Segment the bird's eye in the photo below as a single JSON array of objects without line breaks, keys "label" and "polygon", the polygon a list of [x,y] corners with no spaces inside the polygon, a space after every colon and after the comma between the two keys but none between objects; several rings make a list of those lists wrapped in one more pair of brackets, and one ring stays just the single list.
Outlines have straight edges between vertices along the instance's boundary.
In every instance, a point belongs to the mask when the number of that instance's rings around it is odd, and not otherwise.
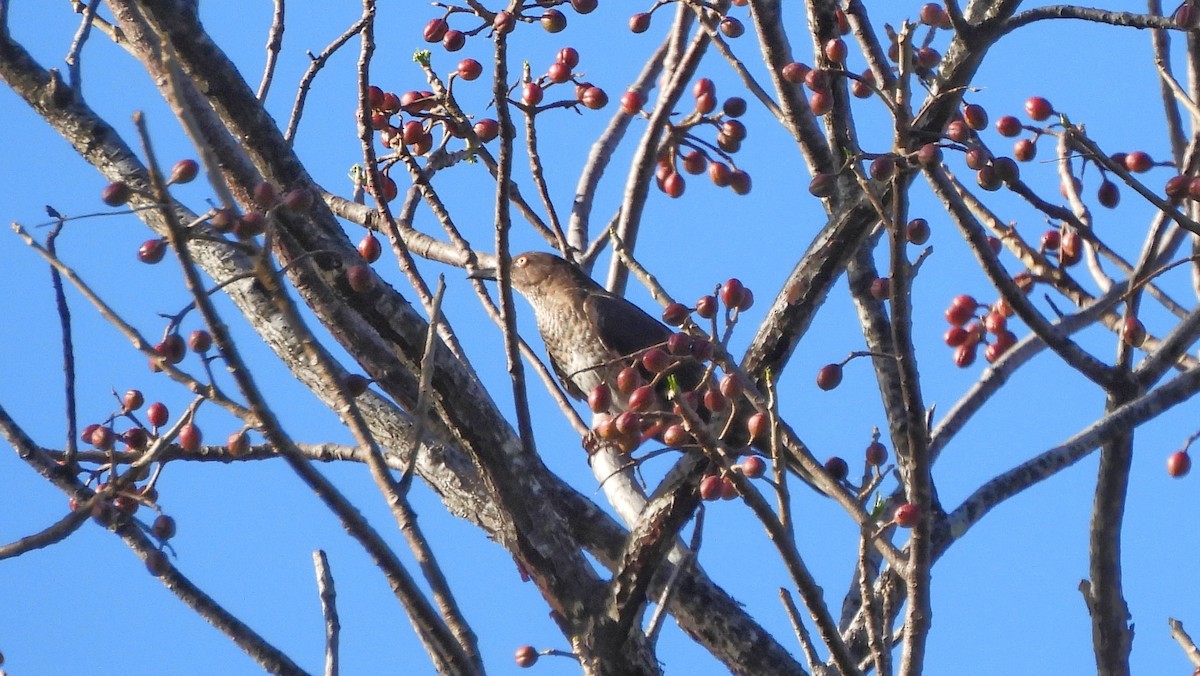
[{"label": "bird's eye", "polygon": [[527,261],[527,256],[520,256],[512,262],[514,266],[521,267],[525,265]]}]

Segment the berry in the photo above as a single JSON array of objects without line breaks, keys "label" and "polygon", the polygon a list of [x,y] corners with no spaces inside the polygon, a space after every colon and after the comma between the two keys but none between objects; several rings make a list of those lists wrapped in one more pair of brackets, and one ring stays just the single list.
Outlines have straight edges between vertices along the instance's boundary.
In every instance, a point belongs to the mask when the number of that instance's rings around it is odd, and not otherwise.
[{"label": "berry", "polygon": [[119,206],[125,204],[130,198],[131,192],[128,186],[122,182],[112,182],[103,189],[101,197],[103,202],[107,205],[113,207]]},{"label": "berry", "polygon": [[910,528],[916,525],[920,519],[920,510],[916,505],[909,503],[903,503],[896,508],[894,515],[894,522],[898,525],[905,528]]},{"label": "berry", "polygon": [[165,425],[169,418],[169,413],[167,408],[162,402],[153,402],[147,409],[146,414],[148,422],[154,427],[161,427]]},{"label": "berry", "polygon": [[474,59],[468,58],[461,60],[456,69],[457,74],[463,79],[469,81],[477,79],[482,74],[482,66],[480,62]]},{"label": "berry", "polygon": [[713,412],[723,411],[728,406],[728,401],[724,394],[718,389],[710,388],[705,391],[703,398],[704,407]]},{"label": "berry", "polygon": [[793,62],[784,66],[781,71],[781,75],[784,80],[793,84],[804,84],[807,73],[812,69],[805,64],[797,62]]},{"label": "berry", "polygon": [[1096,192],[1096,201],[1100,203],[1100,207],[1104,207],[1110,209],[1116,209],[1117,205],[1121,203],[1121,193],[1116,184],[1109,180],[1105,180]]},{"label": "berry", "polygon": [[730,186],[737,195],[744,195],[749,193],[751,189],[751,180],[749,174],[742,170],[738,169],[732,172],[730,176]]},{"label": "berry", "polygon": [[590,109],[597,110],[606,106],[608,102],[608,97],[604,90],[598,87],[591,86],[584,90],[583,94],[580,99],[584,106]]},{"label": "berry", "polygon": [[813,196],[822,197],[828,197],[833,195],[836,188],[836,177],[832,174],[820,172],[814,175],[810,182],[808,190]]},{"label": "berry", "polygon": [[881,278],[872,279],[869,289],[869,294],[876,300],[886,300],[890,295],[890,278]]},{"label": "berry", "polygon": [[180,430],[177,441],[182,450],[189,452],[195,452],[199,449],[202,439],[202,434],[199,428],[193,423],[189,423]]},{"label": "berry", "polygon": [[751,455],[742,459],[738,464],[738,468],[746,477],[751,479],[760,477],[765,474],[766,466],[764,461],[759,457],[755,455]]},{"label": "berry", "polygon": [[920,245],[924,244],[928,241],[930,234],[930,229],[927,220],[923,218],[914,218],[907,224],[905,234],[908,241],[915,245]]},{"label": "berry", "polygon": [[1061,242],[1061,232],[1057,229],[1050,229],[1043,233],[1041,240],[1041,249],[1044,251],[1053,251],[1059,249]]},{"label": "berry", "polygon": [[746,113],[747,109],[747,103],[745,99],[741,97],[730,97],[724,101],[722,108],[723,113],[727,116],[734,118],[740,117]]},{"label": "berry", "polygon": [[125,394],[123,398],[123,412],[131,412],[140,409],[144,402],[144,397],[141,391],[134,389],[130,389]]},{"label": "berry", "polygon": [[154,264],[158,263],[164,258],[167,247],[167,243],[165,239],[158,238],[148,240],[142,243],[138,250],[137,257],[141,262],[149,264]]},{"label": "berry", "polygon": [[370,264],[375,262],[380,258],[382,250],[380,242],[373,233],[368,232],[357,245],[357,249],[360,254],[366,263]]},{"label": "berry", "polygon": [[752,440],[762,438],[766,435],[769,425],[769,418],[764,412],[755,412],[748,417],[746,421],[747,430]]},{"label": "berry", "polygon": [[876,83],[874,72],[869,69],[863,72],[858,79],[854,79],[851,85],[852,94],[857,98],[863,99],[868,98],[874,93],[874,87]]},{"label": "berry", "polygon": [[532,667],[538,660],[539,655],[535,649],[531,646],[526,645],[517,649],[515,653],[515,661],[518,666],[524,668]]},{"label": "berry", "polygon": [[169,184],[183,184],[188,183],[195,179],[198,174],[199,166],[195,160],[189,159],[179,160],[173,167],[169,180]]},{"label": "berry", "polygon": [[575,11],[581,14],[587,14],[595,10],[598,5],[598,0],[570,0],[570,3]]},{"label": "berry", "polygon": [[942,151],[939,145],[935,143],[929,143],[922,146],[917,153],[917,161],[921,164],[926,166],[939,164],[942,160]]},{"label": "berry", "polygon": [[813,92],[809,99],[809,105],[812,113],[817,116],[822,116],[827,114],[832,110],[833,104],[833,99],[830,93],[825,90]]},{"label": "berry", "polygon": [[97,426],[88,437],[88,442],[94,447],[99,450],[106,451],[111,449],[116,439],[116,435],[111,428],[102,426]]},{"label": "berry", "polygon": [[702,500],[709,501],[714,501],[721,498],[723,490],[722,484],[723,484],[722,478],[716,475],[707,475],[701,481],[699,487],[699,494]]},{"label": "berry", "polygon": [[1022,126],[1017,118],[1009,114],[998,119],[995,125],[999,133],[1005,137],[1014,137],[1020,134],[1022,130]]},{"label": "berry", "polygon": [[474,126],[474,131],[480,140],[485,143],[489,142],[497,137],[499,133],[499,125],[496,120],[489,118],[478,120]]},{"label": "berry", "polygon": [[1029,117],[1036,121],[1043,121],[1049,118],[1054,112],[1052,107],[1048,100],[1044,98],[1035,96],[1028,99],[1025,103],[1025,110]]},{"label": "berry", "polygon": [[444,49],[450,52],[460,51],[465,46],[466,36],[462,31],[456,30],[448,30],[443,37],[441,41]]},{"label": "berry", "polygon": [[651,21],[651,15],[648,13],[637,13],[630,17],[628,25],[631,32],[638,34],[643,33],[649,29]]},{"label": "berry", "polygon": [[848,49],[846,43],[840,38],[834,38],[827,41],[824,46],[824,55],[831,63],[840,64],[844,62],[848,53]]},{"label": "berry", "polygon": [[572,47],[564,47],[557,52],[556,57],[556,62],[561,63],[572,69],[578,65],[580,58],[578,51]]},{"label": "berry", "polygon": [[1013,151],[1013,155],[1016,160],[1024,162],[1028,162],[1035,158],[1036,154],[1036,144],[1030,139],[1021,139],[1014,143]]},{"label": "berry", "polygon": [[836,481],[841,482],[847,478],[849,471],[848,465],[846,461],[840,457],[836,456],[832,456],[825,461],[824,466],[825,471]]},{"label": "berry", "polygon": [[544,30],[550,33],[558,33],[565,29],[567,25],[567,21],[566,17],[561,11],[554,9],[547,9],[540,19],[540,22]]},{"label": "berry", "polygon": [[1123,322],[1121,326],[1121,339],[1127,344],[1133,347],[1139,347],[1145,342],[1146,336],[1146,330],[1141,320],[1136,317],[1128,317]]},{"label": "berry", "polygon": [[744,286],[740,280],[736,278],[731,278],[722,285],[720,292],[720,299],[727,307],[732,308],[739,307],[745,290]]},{"label": "berry", "polygon": [[692,442],[692,437],[681,424],[672,424],[666,428],[663,433],[663,443],[672,448],[680,448],[689,444]]},{"label": "berry", "polygon": [[506,34],[512,31],[515,27],[515,17],[510,12],[502,10],[495,15],[492,26],[494,31],[499,34]]},{"label": "berry", "polygon": [[544,95],[543,88],[535,82],[525,83],[522,89],[522,102],[528,106],[537,106],[543,99]]},{"label": "berry", "polygon": [[236,456],[245,454],[249,449],[249,438],[245,431],[240,430],[229,435],[226,442],[226,448],[231,455]]},{"label": "berry", "polygon": [[691,311],[687,307],[680,303],[675,302],[668,305],[664,310],[662,316],[664,323],[673,326],[680,326],[685,322]]},{"label": "berry", "polygon": [[727,37],[734,39],[740,37],[744,34],[745,30],[744,26],[742,22],[732,17],[726,17],[719,23],[719,30]]},{"label": "berry", "polygon": [[182,337],[178,333],[173,333],[166,336],[160,343],[155,346],[155,351],[158,357],[169,363],[174,364],[181,362],[186,354],[186,347]]},{"label": "berry", "polygon": [[1134,151],[1127,154],[1124,159],[1124,165],[1129,171],[1137,173],[1144,173],[1153,167],[1154,163],[1151,157],[1146,153],[1142,151]]},{"label": "berry", "polygon": [[715,316],[717,309],[717,301],[714,296],[709,295],[699,298],[696,304],[696,312],[701,318],[710,319]]},{"label": "berry", "polygon": [[210,333],[205,330],[199,329],[193,331],[189,336],[188,344],[192,351],[198,354],[206,353],[212,346],[213,341]]},{"label": "berry", "polygon": [[835,363],[831,363],[824,366],[819,370],[816,378],[816,382],[819,388],[826,391],[834,389],[841,383],[843,375],[843,367],[839,364]]},{"label": "berry", "polygon": [[651,348],[644,353],[641,358],[641,363],[646,369],[652,373],[659,373],[665,371],[670,366],[671,362],[669,354],[661,348]]},{"label": "berry", "polygon": [[440,42],[446,34],[448,30],[448,25],[444,18],[436,18],[430,20],[423,29],[423,38],[426,42],[433,43]]},{"label": "berry", "polygon": [[888,453],[886,447],[878,441],[873,441],[867,448],[865,452],[866,463],[877,467],[882,465],[888,460]]},{"label": "berry", "polygon": [[982,130],[986,128],[988,123],[988,117],[986,111],[982,106],[975,104],[969,104],[964,107],[963,112],[963,119],[967,126],[976,131]]},{"label": "berry", "polygon": [[621,96],[620,105],[622,112],[632,115],[640,112],[645,103],[645,97],[634,91],[627,91]]},{"label": "berry", "polygon": [[161,514],[155,518],[151,528],[152,533],[160,540],[170,540],[176,533],[176,524],[173,518],[165,514]]},{"label": "berry", "polygon": [[955,348],[953,360],[956,366],[960,368],[965,368],[971,366],[974,362],[976,358],[976,350],[977,344],[973,342],[967,342]]},{"label": "berry", "polygon": [[1168,475],[1174,478],[1181,478],[1189,473],[1191,465],[1190,457],[1186,451],[1181,450],[1173,453],[1168,457],[1166,464]]}]

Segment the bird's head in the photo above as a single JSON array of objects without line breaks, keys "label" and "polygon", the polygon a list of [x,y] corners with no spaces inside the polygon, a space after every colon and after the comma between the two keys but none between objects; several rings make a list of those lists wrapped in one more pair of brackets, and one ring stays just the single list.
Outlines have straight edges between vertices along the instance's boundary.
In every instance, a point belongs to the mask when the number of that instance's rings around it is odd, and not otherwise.
[{"label": "bird's head", "polygon": [[[526,252],[512,258],[510,269],[511,281],[514,289],[526,296],[542,294],[549,284],[559,283],[565,288],[578,274],[574,266],[563,259],[552,254],[539,252]],[[497,268],[480,268],[468,276],[472,278],[496,280],[497,276]]]}]

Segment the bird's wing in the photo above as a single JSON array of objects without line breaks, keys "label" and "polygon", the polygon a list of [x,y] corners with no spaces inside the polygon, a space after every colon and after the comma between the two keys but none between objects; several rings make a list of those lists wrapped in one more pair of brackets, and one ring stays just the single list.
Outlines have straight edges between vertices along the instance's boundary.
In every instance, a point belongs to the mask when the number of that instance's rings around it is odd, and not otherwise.
[{"label": "bird's wing", "polygon": [[587,393],[585,393],[577,386],[552,355],[550,355],[549,362],[560,383],[569,396],[579,400],[587,399]]},{"label": "bird's wing", "polygon": [[607,293],[589,293],[584,301],[584,308],[597,331],[599,338],[609,350],[620,355],[629,355],[666,340],[672,333],[670,329],[626,299]]}]

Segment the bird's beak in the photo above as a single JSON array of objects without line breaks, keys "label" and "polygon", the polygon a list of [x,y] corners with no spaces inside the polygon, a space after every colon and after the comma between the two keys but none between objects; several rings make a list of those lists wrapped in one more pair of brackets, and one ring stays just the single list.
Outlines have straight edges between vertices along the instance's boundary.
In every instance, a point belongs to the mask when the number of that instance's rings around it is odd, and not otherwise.
[{"label": "bird's beak", "polygon": [[493,267],[483,267],[475,269],[466,276],[470,279],[493,280],[493,281],[497,279],[497,269]]}]

